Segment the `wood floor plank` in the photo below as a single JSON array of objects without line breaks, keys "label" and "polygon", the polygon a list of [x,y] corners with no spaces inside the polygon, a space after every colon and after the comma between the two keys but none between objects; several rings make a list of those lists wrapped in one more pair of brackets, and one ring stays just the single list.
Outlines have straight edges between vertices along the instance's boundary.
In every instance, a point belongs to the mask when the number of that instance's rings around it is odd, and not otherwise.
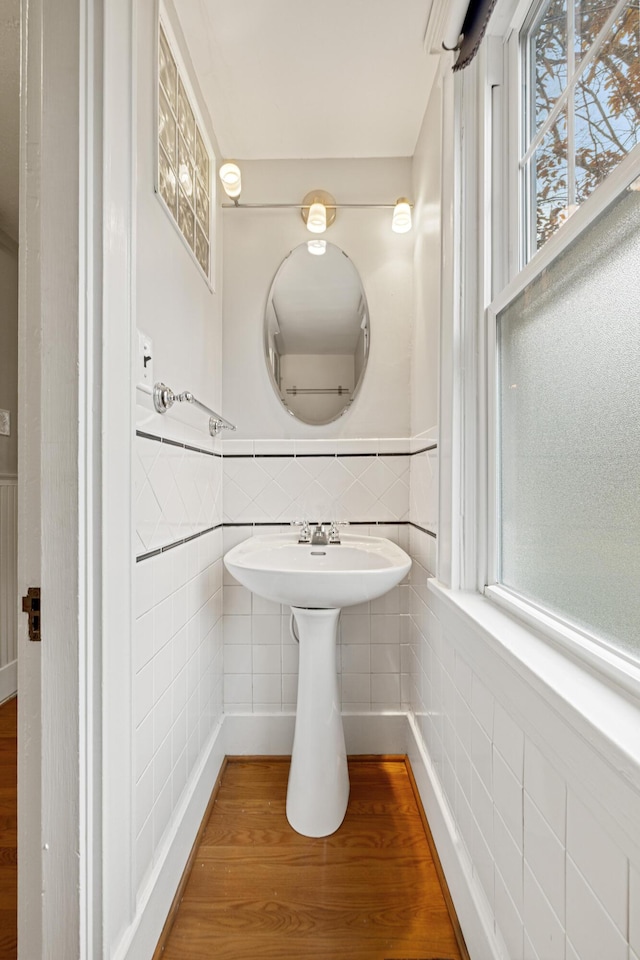
[{"label": "wood floor plank", "polygon": [[0,960],[14,960],[17,956],[17,697],[0,705]]},{"label": "wood floor plank", "polygon": [[192,870],[162,956],[166,960],[209,960],[214,955],[221,960],[334,960],[462,960],[406,765],[398,760],[349,761],[351,792],[346,818],[338,831],[327,838],[304,838],[289,827],[285,812],[288,759],[251,760],[229,759],[193,862]]}]

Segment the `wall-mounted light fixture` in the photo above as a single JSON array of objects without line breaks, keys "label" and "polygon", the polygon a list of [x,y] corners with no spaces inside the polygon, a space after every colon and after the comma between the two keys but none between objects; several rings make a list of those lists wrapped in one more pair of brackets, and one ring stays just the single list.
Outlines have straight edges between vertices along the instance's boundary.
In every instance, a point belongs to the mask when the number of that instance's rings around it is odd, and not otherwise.
[{"label": "wall-mounted light fixture", "polygon": [[233,161],[227,161],[221,165],[219,172],[219,176],[224,190],[228,197],[234,200],[234,205],[237,205],[237,198],[241,195],[242,184],[240,167]]},{"label": "wall-mounted light fixture", "polygon": [[411,205],[407,198],[401,197],[396,202],[393,213],[392,220],[392,230],[397,233],[404,233],[410,231],[412,226]]},{"label": "wall-mounted light fixture", "polygon": [[[227,161],[220,168],[219,174],[225,192],[233,200],[233,204],[222,204],[223,208],[264,209],[298,209],[309,231],[318,234],[323,233],[335,222],[337,209],[393,209],[392,230],[397,233],[407,233],[412,227],[411,202],[405,197],[399,198],[395,204],[375,203],[337,203],[333,196],[324,190],[313,190],[306,194],[301,203],[240,203],[238,199],[241,191],[241,175],[239,167],[235,162]],[[318,254],[325,252],[318,247],[312,249],[309,241],[309,251]]]},{"label": "wall-mounted light fixture", "polygon": [[306,194],[302,201],[300,210],[302,218],[311,233],[323,233],[336,219],[336,202],[333,196],[324,190],[313,190]]}]

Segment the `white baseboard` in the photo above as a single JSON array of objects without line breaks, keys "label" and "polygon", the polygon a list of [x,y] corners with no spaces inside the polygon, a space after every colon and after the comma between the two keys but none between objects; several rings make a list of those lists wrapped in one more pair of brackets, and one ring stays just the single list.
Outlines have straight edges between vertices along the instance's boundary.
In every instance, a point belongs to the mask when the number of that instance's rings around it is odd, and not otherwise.
[{"label": "white baseboard", "polygon": [[[295,719],[293,715],[247,714],[225,715],[224,726],[225,751],[227,755],[254,755],[258,756],[291,755]],[[343,722],[347,755],[406,753],[407,719],[405,714],[363,714],[343,714]]]},{"label": "white baseboard", "polygon": [[168,831],[158,855],[156,864],[146,884],[138,897],[135,917],[114,952],[112,960],[138,960],[152,958],[208,804],[225,756],[223,729],[223,722],[213,732],[199,764],[192,777],[191,782],[174,814],[172,828]]},{"label": "white baseboard", "polygon": [[421,736],[413,718],[409,715],[406,719],[407,752],[421,800],[433,837],[471,960],[510,960],[500,938],[495,934],[492,912],[483,890],[474,877],[473,866],[466,849],[462,842],[431,761],[423,746]]},{"label": "white baseboard", "polygon": [[0,668],[0,704],[17,693],[17,659]]}]

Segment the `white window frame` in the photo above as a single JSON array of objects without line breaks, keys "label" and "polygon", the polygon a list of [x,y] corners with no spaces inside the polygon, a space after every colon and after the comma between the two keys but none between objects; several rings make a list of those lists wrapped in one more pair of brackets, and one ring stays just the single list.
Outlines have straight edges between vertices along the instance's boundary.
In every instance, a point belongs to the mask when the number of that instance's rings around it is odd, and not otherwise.
[{"label": "white window frame", "polygon": [[[573,658],[586,663],[602,677],[636,696],[640,696],[640,664],[637,659],[498,583],[498,466],[497,403],[498,399],[496,317],[591,224],[640,174],[640,146],[636,146],[523,267],[519,266],[523,229],[522,179],[520,174],[522,105],[520,30],[532,5],[531,0],[502,0],[496,8],[494,35],[487,38],[478,58],[477,72],[464,79],[465,91],[476,88],[475,97],[465,93],[466,100],[474,101],[479,108],[475,156],[478,167],[476,209],[490,212],[491,229],[482,228],[476,237],[462,234],[467,264],[475,255],[475,275],[481,282],[461,306],[462,313],[478,317],[476,339],[478,346],[477,382],[460,388],[467,422],[460,432],[461,529],[476,529],[477,543],[460,535],[460,579],[451,585],[478,591]],[[476,463],[475,483],[471,480],[463,451],[475,448]],[[463,166],[470,153],[467,145],[460,158]],[[500,91],[499,75],[501,69],[505,80]],[[496,172],[496,147],[502,143],[502,152],[498,151]],[[473,425],[472,413],[475,409],[477,427]],[[486,150],[492,144],[493,160]],[[470,318],[464,338],[473,324]]]},{"label": "white window frame", "polygon": [[[154,128],[154,194],[184,246],[211,292],[215,292],[215,273],[217,238],[217,173],[219,158],[214,150],[208,124],[200,107],[200,100],[192,80],[192,72],[188,68],[180,48],[169,13],[164,3],[160,0],[156,7],[156,37],[154,67],[155,71],[154,84],[154,109],[155,113]],[[166,203],[160,191],[159,180],[159,103],[160,81],[159,56],[160,34],[161,28],[164,33],[178,70],[179,76],[187,93],[190,106],[194,114],[209,160],[209,271],[205,272],[194,251],[184,236],[173,212]]]}]

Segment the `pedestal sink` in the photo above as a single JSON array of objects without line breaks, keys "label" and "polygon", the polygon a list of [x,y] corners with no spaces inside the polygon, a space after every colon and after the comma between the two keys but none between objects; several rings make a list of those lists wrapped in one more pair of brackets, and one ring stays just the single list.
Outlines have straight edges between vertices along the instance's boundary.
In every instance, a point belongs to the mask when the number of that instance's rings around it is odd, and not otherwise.
[{"label": "pedestal sink", "polygon": [[337,676],[336,645],[337,626],[341,608],[375,599],[399,583],[409,571],[412,561],[401,548],[385,538],[343,534],[340,544],[316,545],[298,542],[294,532],[252,537],[230,550],[224,557],[225,566],[239,582],[258,595],[292,607],[298,630],[300,651],[296,721],[286,807],[288,822],[297,832],[310,837],[326,836],[338,829],[345,815],[349,792],[349,782]]}]

